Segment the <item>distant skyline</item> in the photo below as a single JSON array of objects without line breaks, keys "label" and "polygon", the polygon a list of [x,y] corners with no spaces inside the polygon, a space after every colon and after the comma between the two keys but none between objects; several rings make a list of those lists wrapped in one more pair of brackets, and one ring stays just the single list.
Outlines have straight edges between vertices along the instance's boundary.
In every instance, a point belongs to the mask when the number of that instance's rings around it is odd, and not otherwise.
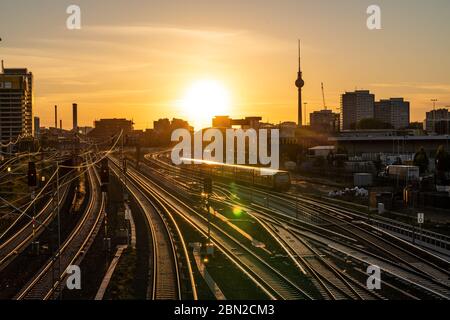
[{"label": "distant skyline", "polygon": [[[71,102],[78,103],[80,126],[92,126],[95,119],[117,117],[133,119],[138,129],[152,127],[153,120],[164,117],[178,117],[194,122],[194,114],[180,108],[180,103],[191,84],[207,79],[220,83],[229,93],[229,116],[262,116],[265,122],[296,121],[297,90],[294,84],[297,74],[297,38],[302,40],[303,97],[308,113],[323,108],[320,82],[324,82],[327,106],[336,111],[339,106],[340,94],[357,89],[367,89],[375,94],[377,100],[400,96],[411,102],[411,121],[423,121],[432,104],[431,99],[438,98],[437,107],[450,106],[450,24],[448,20],[450,0],[378,0],[382,15],[382,30],[371,31],[366,28],[366,8],[375,2],[363,0],[281,0],[175,1],[121,0],[70,1],[60,0],[3,0],[0,9],[0,58],[5,60],[5,67],[25,67],[33,71],[35,82],[35,115],[40,116],[42,126],[53,126],[53,105],[58,105],[65,129],[72,126]],[[81,7],[82,30],[66,30],[67,7],[74,3]]]}]

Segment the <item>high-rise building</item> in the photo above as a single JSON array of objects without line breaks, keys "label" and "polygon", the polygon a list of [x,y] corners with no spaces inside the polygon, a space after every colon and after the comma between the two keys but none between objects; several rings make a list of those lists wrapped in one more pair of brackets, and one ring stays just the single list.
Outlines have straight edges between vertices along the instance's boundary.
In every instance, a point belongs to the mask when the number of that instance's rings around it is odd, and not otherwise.
[{"label": "high-rise building", "polygon": [[301,64],[301,51],[300,42],[299,40],[298,47],[298,60],[299,58],[298,65],[298,71],[297,80],[295,81],[295,85],[298,89],[298,107],[297,105],[298,111],[298,119],[297,123],[300,128],[303,125],[302,120],[302,89],[305,83],[302,77]]},{"label": "high-rise building", "polygon": [[445,134],[450,134],[450,113],[448,109],[437,109],[426,113],[426,118],[424,122],[424,128],[428,133]]},{"label": "high-rise building", "polygon": [[320,111],[316,111],[310,114],[310,125],[312,130],[320,132],[328,133],[333,132],[338,132],[340,128],[340,113],[333,113],[332,110],[322,110]]},{"label": "high-rise building", "polygon": [[19,135],[26,136],[31,136],[33,133],[32,129],[33,125],[32,121],[33,95],[33,75],[25,68],[3,68],[3,62],[0,77],[0,140],[3,144],[16,139]]},{"label": "high-rise building", "polygon": [[72,106],[73,116],[73,131],[76,132],[78,131],[78,127],[77,114],[77,104],[75,103],[74,102]]},{"label": "high-rise building", "polygon": [[360,120],[370,118],[374,118],[374,108],[375,96],[367,90],[357,90],[353,92],[347,92],[341,96],[341,110],[342,124],[341,126],[342,130],[349,130],[353,129]]},{"label": "high-rise building", "polygon": [[394,129],[398,129],[407,128],[410,122],[410,103],[402,98],[393,98],[389,99],[381,100],[379,102],[375,102],[374,113],[374,118],[378,120],[391,125]]}]

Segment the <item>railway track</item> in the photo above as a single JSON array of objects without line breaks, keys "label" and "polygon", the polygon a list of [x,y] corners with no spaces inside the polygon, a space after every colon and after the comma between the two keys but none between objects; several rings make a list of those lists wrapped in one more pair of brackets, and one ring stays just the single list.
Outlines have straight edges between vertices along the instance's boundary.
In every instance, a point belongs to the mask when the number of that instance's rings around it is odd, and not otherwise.
[{"label": "railway track", "polygon": [[[170,212],[160,203],[155,204],[156,201],[152,200],[142,191],[141,186],[132,180],[127,180],[126,187],[138,203],[145,215],[151,235],[152,241],[152,250],[153,256],[151,262],[153,269],[150,278],[151,286],[148,286],[147,298],[154,300],[182,300],[181,276],[179,268],[180,263],[177,252],[177,247],[172,233],[175,232],[182,243],[181,246],[190,271],[190,262],[186,247],[175,221],[170,216]],[[125,184],[118,166],[114,159],[110,159],[113,165],[112,169],[115,175]],[[195,284],[192,278],[190,278],[192,292],[195,300],[197,296],[196,293]],[[166,217],[169,217],[170,223],[173,227],[170,227]]]},{"label": "railway track", "polygon": [[[417,254],[410,251],[388,241],[378,234],[375,234],[353,223],[353,217],[348,217],[348,214],[341,211],[333,211],[333,207],[321,203],[317,204],[313,200],[305,199],[300,199],[300,205],[302,210],[310,215],[326,221],[327,227],[331,232],[334,228],[335,233],[346,234],[377,249],[382,252],[392,260],[402,264],[402,267],[406,267],[407,271],[414,273],[414,284],[420,287],[427,288],[439,297],[444,298],[449,297],[448,284],[448,271],[440,265],[431,262]],[[291,210],[299,205],[299,199],[292,196],[276,193],[272,193],[270,197],[272,202],[276,201],[278,205]],[[215,188],[229,200],[233,200],[234,196],[230,196],[230,192],[220,183],[216,183]],[[423,250],[418,249],[419,253],[436,260],[445,266],[449,265],[437,257]],[[251,190],[252,196],[259,193],[261,197],[266,195],[266,191]],[[181,170],[173,170],[167,166],[164,168],[178,175],[182,175]],[[183,175],[185,178],[200,182],[199,180],[189,175]],[[243,186],[239,186],[236,188],[251,189]],[[411,247],[411,245],[403,242],[401,244]]]},{"label": "railway track", "polygon": [[94,240],[95,236],[99,229],[103,218],[102,213],[105,207],[105,200],[103,195],[100,195],[99,183],[100,179],[94,167],[90,167],[88,171],[88,175],[90,183],[90,194],[88,206],[81,220],[66,240],[61,246],[53,258],[48,260],[46,264],[42,267],[29,283],[24,286],[16,296],[15,299],[20,300],[24,299],[41,300],[46,300],[54,298],[60,294],[66,277],[66,270],[68,266],[80,263],[86,253]]},{"label": "railway track", "polygon": [[435,255],[391,235],[379,229],[375,229],[371,226],[360,220],[341,212],[334,210],[328,206],[309,200],[302,199],[295,201],[274,194],[271,198],[272,202],[276,201],[281,206],[288,207],[292,211],[296,207],[302,211],[326,223],[322,227],[326,226],[328,230],[333,230],[357,239],[362,243],[368,245],[384,255],[393,261],[403,264],[415,272],[420,273],[430,279],[446,285],[450,287],[450,264],[446,261]]},{"label": "railway track", "polygon": [[[217,226],[211,223],[211,238],[216,247],[240,269],[260,288],[264,291],[269,298],[274,299],[296,300],[297,299],[312,299],[311,295],[307,293],[253,252],[253,250],[248,248]],[[198,213],[189,206],[172,196],[165,190],[156,183],[147,178],[143,178],[132,170],[128,169],[129,178],[139,181],[141,188],[152,194],[165,204],[169,208],[176,213],[202,235],[207,237],[207,229],[206,218]]]},{"label": "railway track", "polygon": [[[50,223],[56,215],[56,212],[52,206],[54,200],[49,200],[34,218],[41,223],[35,225],[35,234],[33,237],[33,222],[27,217],[28,221],[3,242],[0,246],[0,271],[6,268],[14,259],[18,255],[24,250],[25,250],[34,238],[39,236]],[[68,194],[69,186],[65,185],[62,189],[62,191],[59,203],[60,207],[64,203]]]},{"label": "railway track", "polygon": [[268,230],[274,238],[279,239],[291,250],[293,259],[297,259],[302,266],[304,266],[314,282],[319,289],[323,299],[332,300],[377,300],[384,298],[373,291],[369,290],[323,257],[323,254],[316,249],[303,238],[293,233],[281,224],[275,224],[271,223],[270,219],[262,219],[253,217]]},{"label": "railway track", "polygon": [[[322,294],[320,298],[337,300],[346,299],[360,300],[379,299],[383,299],[381,296],[369,291],[363,286],[327,261],[314,249],[299,237],[280,227],[258,218],[254,217],[257,222],[263,226],[280,245],[298,265],[300,272],[305,272],[305,269],[313,282]],[[216,193],[223,195],[231,201],[235,200],[234,197],[230,196],[230,192],[221,188],[217,188]],[[230,202],[230,207],[233,207],[234,203]],[[223,202],[222,197],[218,202]],[[200,180],[194,178],[198,183]],[[186,190],[186,185],[182,187]],[[281,230],[283,235],[279,235]]]},{"label": "railway track", "polygon": [[[356,240],[348,237],[342,238],[336,233],[331,232],[327,235],[327,230],[312,225],[308,225],[295,218],[268,210],[265,212],[261,209],[256,215],[261,219],[266,220],[279,227],[286,228],[296,237],[320,243],[325,247],[329,247],[333,250],[338,250],[346,256],[367,265],[378,265],[387,273],[396,279],[401,279],[403,282],[420,289],[420,291],[432,297],[442,299],[450,299],[450,293],[445,285],[432,281],[427,277],[422,274],[415,272],[401,264],[395,263],[383,257],[367,252],[367,250],[360,246]],[[416,296],[407,294],[397,286],[393,284],[388,284],[392,289],[409,298],[418,299]]]}]

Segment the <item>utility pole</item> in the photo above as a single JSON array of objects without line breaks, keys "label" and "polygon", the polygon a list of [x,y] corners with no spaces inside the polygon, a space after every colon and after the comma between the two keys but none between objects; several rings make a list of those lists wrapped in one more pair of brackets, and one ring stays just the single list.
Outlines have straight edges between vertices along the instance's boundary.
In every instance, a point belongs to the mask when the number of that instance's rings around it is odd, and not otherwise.
[{"label": "utility pole", "polygon": [[[61,275],[61,259],[60,255],[61,251],[61,229],[60,208],[60,196],[59,191],[60,187],[59,182],[59,161],[57,161],[56,164],[56,193],[55,191],[56,196],[56,200],[57,222],[57,227],[58,247],[57,252],[56,252],[58,260],[58,271],[57,278],[59,279]],[[53,266],[57,262],[53,261]],[[63,296],[59,295],[60,299],[63,298],[61,297]],[[56,289],[54,293],[57,293]],[[53,275],[54,277],[54,273],[53,271]],[[53,283],[55,282],[54,280]]]},{"label": "utility pole", "polygon": [[206,251],[206,257],[211,257],[214,253],[214,248],[211,241],[210,219],[210,195],[211,195],[213,191],[212,178],[208,176],[208,177],[204,178],[204,193],[206,196],[206,200],[205,198],[206,203],[207,215],[207,229],[208,239],[205,247]]},{"label": "utility pole", "polygon": [[211,243],[210,232],[210,205],[209,203],[210,199],[210,195],[212,192],[212,178],[210,177],[206,177],[204,180],[204,193],[206,196],[206,204],[207,214],[208,234],[208,243]]}]

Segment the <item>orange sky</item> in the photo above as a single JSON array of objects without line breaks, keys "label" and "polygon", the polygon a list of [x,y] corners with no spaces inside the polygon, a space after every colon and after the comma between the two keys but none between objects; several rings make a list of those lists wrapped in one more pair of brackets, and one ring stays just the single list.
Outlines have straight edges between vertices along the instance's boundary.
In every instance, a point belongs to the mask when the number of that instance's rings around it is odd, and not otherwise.
[{"label": "orange sky", "polygon": [[304,101],[308,102],[308,112],[322,108],[320,83],[324,81],[327,105],[337,110],[340,96],[345,90],[369,89],[376,94],[376,99],[402,96],[411,101],[412,120],[423,120],[425,112],[431,108],[430,98],[438,98],[438,106],[450,105],[449,23],[443,11],[449,10],[449,2],[436,0],[436,8],[430,8],[419,2],[407,12],[403,8],[417,1],[381,1],[383,16],[383,31],[369,31],[365,25],[367,1],[343,0],[338,7],[335,1],[239,1],[219,2],[195,1],[191,3],[155,1],[79,1],[82,11],[82,30],[69,31],[65,27],[67,1],[42,0],[38,3],[19,0],[6,3],[0,14],[0,36],[5,39],[0,44],[0,55],[5,61],[6,67],[27,67],[35,74],[35,114],[41,117],[41,124],[47,126],[53,124],[53,105],[58,104],[64,127],[71,127],[71,102],[79,103],[79,125],[92,125],[93,120],[105,117],[124,117],[134,119],[137,128],[152,127],[153,120],[162,117],[188,117],[187,113],[176,106],[190,84],[201,79],[214,79],[230,91],[231,105],[230,114],[234,117],[259,115],[269,122],[296,121],[296,89],[294,85],[297,65],[297,37],[303,38]]}]

